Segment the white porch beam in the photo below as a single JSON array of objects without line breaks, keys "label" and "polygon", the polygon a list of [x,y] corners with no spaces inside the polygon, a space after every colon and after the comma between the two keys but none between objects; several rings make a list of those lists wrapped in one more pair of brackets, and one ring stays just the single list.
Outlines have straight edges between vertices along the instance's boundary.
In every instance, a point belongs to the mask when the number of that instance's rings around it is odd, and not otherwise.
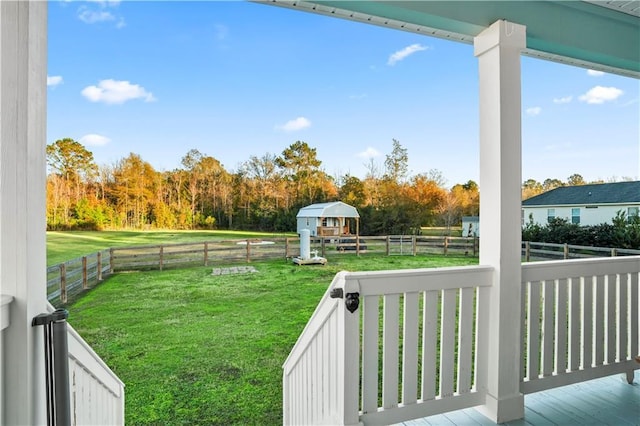
[{"label": "white porch beam", "polygon": [[47,16],[47,1],[0,1],[0,293],[14,297],[11,305],[9,327],[3,330],[0,352],[1,379],[0,424],[15,425],[46,424],[44,362],[42,327],[31,327],[32,318],[46,311],[46,243],[45,200],[46,167],[45,156],[46,132]]},{"label": "white porch beam", "polygon": [[480,264],[493,266],[495,270],[493,284],[489,291],[490,306],[486,307],[489,318],[487,369],[487,391],[486,404],[479,410],[497,424],[524,417],[524,399],[519,389],[520,376],[521,336],[520,320],[521,316],[521,228],[520,221],[521,199],[521,88],[520,53],[526,46],[526,30],[524,26],[500,20],[494,23],[474,39],[474,53],[479,62],[480,186],[481,190],[480,211],[482,234],[480,241]]}]

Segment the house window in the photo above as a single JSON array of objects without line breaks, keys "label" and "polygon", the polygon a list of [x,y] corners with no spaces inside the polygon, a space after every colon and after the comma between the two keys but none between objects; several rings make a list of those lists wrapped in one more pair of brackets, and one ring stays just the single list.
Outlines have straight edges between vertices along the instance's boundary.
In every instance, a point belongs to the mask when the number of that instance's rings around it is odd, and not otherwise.
[{"label": "house window", "polygon": [[629,223],[633,223],[634,221],[638,220],[638,216],[640,215],[640,207],[628,207],[627,215],[628,221]]},{"label": "house window", "polygon": [[572,208],[571,213],[572,217],[571,218],[572,223],[575,224],[580,224],[580,209],[578,208]]},{"label": "house window", "polygon": [[324,218],[322,218],[322,227],[326,227],[328,226],[328,222],[326,217]]},{"label": "house window", "polygon": [[548,222],[554,221],[552,220],[555,219],[555,209],[548,209],[547,212],[547,218]]}]

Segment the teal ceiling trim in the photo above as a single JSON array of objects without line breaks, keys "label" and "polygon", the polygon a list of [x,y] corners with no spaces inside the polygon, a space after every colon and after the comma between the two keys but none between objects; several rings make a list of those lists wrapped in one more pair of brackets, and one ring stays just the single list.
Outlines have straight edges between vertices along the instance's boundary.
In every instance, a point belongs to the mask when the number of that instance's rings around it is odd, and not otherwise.
[{"label": "teal ceiling trim", "polygon": [[[558,56],[585,66],[593,64],[596,68],[640,78],[640,18],[583,1],[531,1],[527,0],[505,1],[356,1],[318,0],[303,2],[312,5],[319,5],[360,14],[356,20],[363,21],[362,15],[388,19],[466,36],[461,40],[470,43],[471,39],[500,18],[527,26],[527,49],[536,55],[558,61]],[[275,1],[284,6],[302,2]],[[348,14],[341,13],[336,15],[349,19]]]}]

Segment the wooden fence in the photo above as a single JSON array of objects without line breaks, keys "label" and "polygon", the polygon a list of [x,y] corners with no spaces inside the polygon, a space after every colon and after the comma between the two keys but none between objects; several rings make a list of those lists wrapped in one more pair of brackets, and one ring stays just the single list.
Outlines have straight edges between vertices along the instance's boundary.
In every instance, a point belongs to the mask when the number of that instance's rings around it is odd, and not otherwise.
[{"label": "wooden fence", "polygon": [[48,300],[56,307],[67,302],[69,298],[80,293],[85,290],[94,286],[108,276],[112,272],[110,250],[104,250],[67,261],[60,264],[51,266],[47,268],[47,290]]},{"label": "wooden fence", "polygon": [[[47,279],[48,299],[55,306],[65,305],[70,298],[95,285],[114,272],[141,270],[159,270],[189,266],[203,266],[240,263],[279,258],[288,259],[300,255],[300,242],[298,238],[275,238],[267,240],[225,240],[112,248],[97,252],[56,265],[47,268]],[[311,238],[311,251],[329,259],[334,256],[353,255],[411,255],[448,254],[478,256],[478,238],[392,235],[391,236],[337,237]],[[588,247],[546,243],[523,242],[523,261],[631,255],[640,254],[640,250],[632,250]]]},{"label": "wooden fence", "polygon": [[[187,266],[223,264],[282,258],[287,259],[300,255],[300,242],[298,238],[275,238],[267,240],[224,240],[126,247],[115,247],[64,262],[47,268],[47,279],[48,299],[55,306],[65,305],[70,298],[95,285],[114,272],[138,270],[160,270]],[[321,256],[326,257],[354,254],[365,255],[370,253],[392,255],[449,254],[477,255],[478,240],[474,238],[414,236],[396,236],[362,237],[351,236],[338,238],[311,238],[311,250]]]},{"label": "wooden fence", "polygon": [[610,257],[623,256],[640,255],[640,250],[614,248],[592,247],[565,244],[545,243],[524,241],[522,244],[522,249],[523,261],[528,262],[538,260],[571,259],[601,257]]},{"label": "wooden fence", "polygon": [[[151,269],[161,270],[171,267],[190,265],[204,265],[252,261],[277,258],[288,259],[300,254],[300,242],[298,238],[276,238],[268,240],[235,240],[141,246],[110,249],[110,263],[112,271]],[[353,236],[337,238],[311,238],[311,251],[323,257],[329,257],[337,255],[354,254],[364,255],[372,253],[390,255],[454,254],[477,255],[478,240],[473,238],[404,236],[360,237]]]}]

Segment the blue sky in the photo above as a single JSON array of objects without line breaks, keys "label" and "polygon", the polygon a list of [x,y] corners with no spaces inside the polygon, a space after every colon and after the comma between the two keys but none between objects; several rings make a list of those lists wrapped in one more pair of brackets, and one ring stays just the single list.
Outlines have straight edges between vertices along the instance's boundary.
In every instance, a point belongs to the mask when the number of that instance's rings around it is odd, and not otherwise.
[{"label": "blue sky", "polygon": [[[85,144],[99,164],[111,164],[134,151],[160,171],[176,169],[189,149],[196,149],[219,160],[231,172],[250,157],[277,154],[299,139],[316,148],[324,170],[333,177],[349,174],[363,178],[372,161],[380,170],[395,138],[408,150],[410,172],[416,174],[438,169],[450,185],[478,179],[478,134],[477,61],[469,45],[266,5],[238,1],[162,2],[119,1],[63,2],[49,3],[48,116],[47,144],[68,136]],[[522,57],[523,179],[566,178],[576,172],[587,180],[640,179],[640,85],[638,80]]]}]

